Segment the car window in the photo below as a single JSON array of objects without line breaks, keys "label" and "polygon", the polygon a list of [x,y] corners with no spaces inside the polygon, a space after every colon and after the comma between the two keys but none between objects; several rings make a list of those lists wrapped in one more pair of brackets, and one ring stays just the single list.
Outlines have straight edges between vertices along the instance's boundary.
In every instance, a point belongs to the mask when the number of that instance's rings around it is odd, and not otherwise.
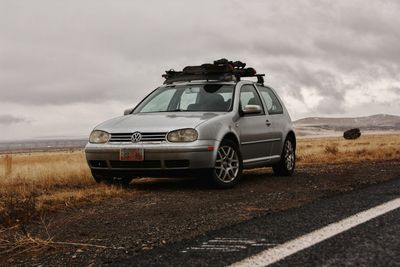
[{"label": "car window", "polygon": [[168,108],[169,104],[175,93],[175,89],[171,88],[160,92],[160,93],[153,98],[142,108],[141,112],[147,112],[166,111]]},{"label": "car window", "polygon": [[180,99],[180,103],[179,105],[180,109],[187,110],[188,106],[192,104],[196,104],[196,102],[198,95],[200,91],[200,88],[192,87],[191,87],[184,90]]},{"label": "car window", "polygon": [[161,112],[203,112],[207,111],[214,112],[226,112],[230,110],[232,105],[232,100],[234,89],[234,85],[216,84],[205,84],[201,85],[188,85],[176,86],[168,88],[162,87],[156,90],[151,94],[135,108],[134,113]]},{"label": "car window", "polygon": [[283,113],[283,109],[282,106],[277,97],[271,89],[267,87],[259,86],[259,89],[263,98],[265,102],[267,107],[268,113],[272,115],[275,114],[281,114]]},{"label": "car window", "polygon": [[253,85],[243,85],[240,92],[240,107],[243,108],[247,105],[259,105],[263,110],[263,106],[260,98],[258,93]]}]

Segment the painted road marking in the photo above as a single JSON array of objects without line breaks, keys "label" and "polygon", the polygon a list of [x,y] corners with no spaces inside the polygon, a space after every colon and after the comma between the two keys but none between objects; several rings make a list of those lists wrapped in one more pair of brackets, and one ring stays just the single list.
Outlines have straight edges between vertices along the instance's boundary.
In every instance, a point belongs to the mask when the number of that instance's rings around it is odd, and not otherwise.
[{"label": "painted road marking", "polygon": [[231,265],[232,267],[265,266],[275,263],[289,256],[314,245],[352,228],[391,211],[400,208],[400,198],[398,198],[393,200],[359,213],[335,223],[330,224],[320,229],[314,231],[282,244],[269,249],[267,249],[255,255],[238,262]]},{"label": "painted road marking", "polygon": [[268,244],[265,239],[257,239],[235,238],[231,238],[217,237],[206,241],[201,244],[196,246],[188,247],[180,252],[185,253],[192,251],[206,251],[229,252],[235,252],[246,249],[252,246],[258,246],[269,247],[276,246],[276,244]]}]

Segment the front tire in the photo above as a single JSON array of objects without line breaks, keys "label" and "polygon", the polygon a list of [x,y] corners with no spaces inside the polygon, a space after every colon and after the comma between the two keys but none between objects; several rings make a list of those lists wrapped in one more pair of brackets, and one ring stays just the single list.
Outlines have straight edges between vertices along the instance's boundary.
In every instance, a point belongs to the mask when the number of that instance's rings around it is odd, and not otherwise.
[{"label": "front tire", "polygon": [[295,149],[294,140],[291,139],[293,138],[287,137],[285,141],[281,155],[281,158],[280,162],[273,166],[273,170],[275,175],[280,176],[290,176],[294,173],[295,167],[296,156],[295,155]]},{"label": "front tire", "polygon": [[215,166],[211,173],[212,182],[219,188],[231,188],[235,186],[241,178],[243,167],[241,154],[239,148],[236,143],[228,139],[222,141],[218,149],[216,159]]}]

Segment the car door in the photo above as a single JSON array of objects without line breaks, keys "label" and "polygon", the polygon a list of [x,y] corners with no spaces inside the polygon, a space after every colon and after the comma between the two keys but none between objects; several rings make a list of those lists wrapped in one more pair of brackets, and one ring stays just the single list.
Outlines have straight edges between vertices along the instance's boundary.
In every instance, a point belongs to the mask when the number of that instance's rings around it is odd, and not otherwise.
[{"label": "car door", "polygon": [[243,114],[241,111],[241,116],[239,120],[239,130],[241,143],[240,145],[244,164],[248,164],[260,162],[268,160],[271,153],[272,146],[269,140],[270,136],[268,127],[266,124],[267,117],[259,94],[254,86],[255,85],[247,84],[241,87],[240,92],[240,101],[239,108],[242,109],[247,105],[258,105],[262,108],[262,112],[258,114]]},{"label": "car door", "polygon": [[271,156],[276,157],[280,156],[284,140],[284,136],[283,136],[286,120],[283,113],[283,109],[282,105],[275,94],[275,92],[270,88],[265,86],[257,85],[257,88],[261,94],[263,100],[267,110],[267,122],[269,135],[271,142]]}]

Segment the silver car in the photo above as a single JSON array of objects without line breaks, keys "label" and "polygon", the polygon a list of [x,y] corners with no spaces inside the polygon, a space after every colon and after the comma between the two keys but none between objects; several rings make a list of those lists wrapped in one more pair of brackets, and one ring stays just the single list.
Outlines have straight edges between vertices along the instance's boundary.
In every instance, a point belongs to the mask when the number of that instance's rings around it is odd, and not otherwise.
[{"label": "silver car", "polygon": [[85,149],[87,160],[95,180],[99,182],[128,184],[135,177],[166,177],[181,175],[199,175],[209,178],[217,187],[226,188],[234,186],[240,180],[243,169],[267,166],[272,166],[275,175],[292,175],[295,168],[295,157],[296,139],[290,117],[282,101],[273,89],[262,84],[250,81],[199,81],[173,82],[162,86],[153,91],[133,109],[125,111],[124,115],[107,121],[97,126],[91,133],[89,142]]}]

